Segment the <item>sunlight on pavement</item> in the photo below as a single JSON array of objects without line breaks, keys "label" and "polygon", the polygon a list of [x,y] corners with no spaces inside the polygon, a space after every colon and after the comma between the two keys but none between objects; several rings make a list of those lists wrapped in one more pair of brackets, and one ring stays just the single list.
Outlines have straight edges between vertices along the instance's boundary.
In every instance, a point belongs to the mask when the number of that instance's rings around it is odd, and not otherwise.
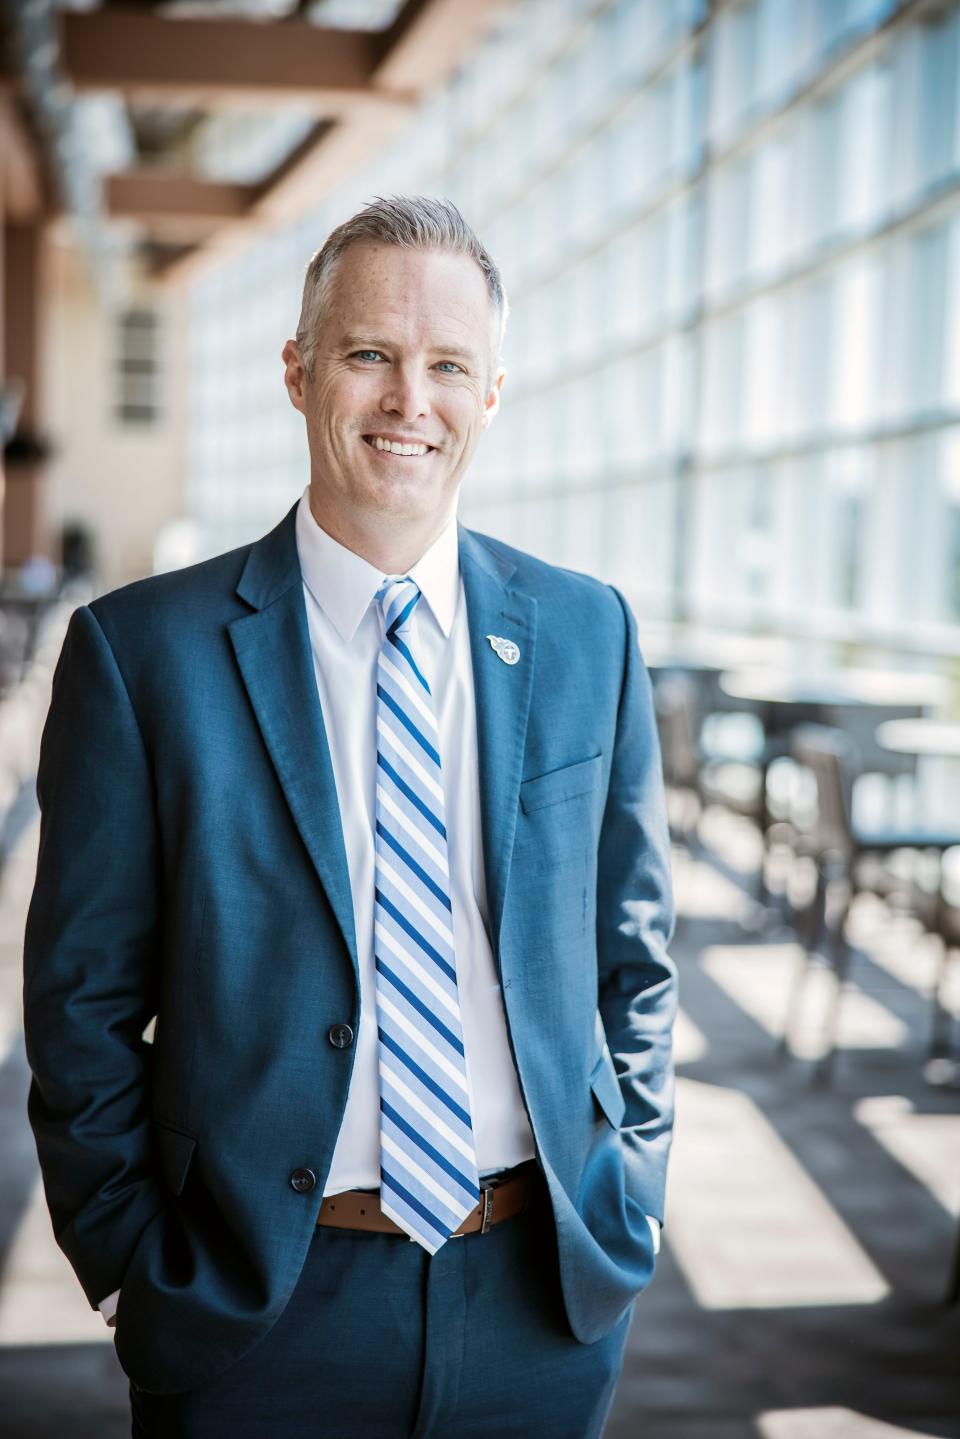
[{"label": "sunlight on pavement", "polygon": [[[851,909],[848,932],[853,943],[867,950],[872,961],[896,982],[924,996],[928,995],[935,979],[940,960],[940,943],[937,937],[924,931],[919,921],[913,916],[893,912],[873,895],[863,895]],[[883,984],[882,976],[872,985],[876,992]]]},{"label": "sunlight on pavement", "polygon": [[830,1408],[774,1411],[758,1416],[757,1427],[762,1439],[937,1439],[925,1429],[888,1424],[844,1408]]},{"label": "sunlight on pavement", "polygon": [[[113,1342],[112,1332],[89,1305],[65,1257],[56,1245],[38,1171],[28,1203],[18,1217],[4,1262],[0,1295],[0,1347]],[[0,898],[0,1059],[8,1057],[14,1045],[22,1045],[22,956],[24,920],[35,873],[40,821],[37,817],[19,838],[4,867]]]},{"label": "sunlight on pavement", "polygon": [[[780,1036],[801,951],[795,942],[768,945],[710,946],[702,951],[702,968],[745,1011],[773,1037]],[[885,1006],[853,985],[846,988],[841,999],[837,1032],[837,1048],[895,1049],[909,1042],[909,1028]],[[822,1052],[822,1036],[825,1018],[834,993],[835,981],[825,968],[818,966],[809,970],[791,1020],[791,1052],[801,1058],[817,1058]]]},{"label": "sunlight on pavement", "polygon": [[36,856],[39,839],[39,817],[25,831],[3,863],[0,886],[0,1065],[4,1062],[19,1036],[22,1023],[22,964],[24,923],[36,866]]},{"label": "sunlight on pavement", "polygon": [[704,860],[692,859],[680,852],[673,865],[673,888],[678,910],[686,918],[700,919],[717,917],[741,923],[747,923],[755,910],[755,902],[735,883],[719,872],[715,867]]},{"label": "sunlight on pavement", "polygon": [[706,1036],[681,1007],[678,1011],[673,1033],[673,1053],[676,1064],[692,1064],[705,1057],[709,1048]]},{"label": "sunlight on pavement", "polygon": [[960,1215],[960,1114],[918,1114],[909,1100],[902,1095],[871,1096],[856,1104],[853,1111],[855,1119],[869,1129],[877,1141],[952,1215]]},{"label": "sunlight on pavement", "polygon": [[677,1121],[667,1188],[665,1236],[698,1303],[709,1309],[723,1309],[876,1303],[890,1292],[885,1280],[810,1175],[747,1094],[682,1078],[677,1081]]},{"label": "sunlight on pavement", "polygon": [[6,1260],[0,1294],[0,1347],[102,1342],[113,1344],[113,1331],[107,1327],[99,1313],[91,1309],[65,1257],[56,1245],[44,1199],[39,1174],[31,1199],[20,1220]]}]

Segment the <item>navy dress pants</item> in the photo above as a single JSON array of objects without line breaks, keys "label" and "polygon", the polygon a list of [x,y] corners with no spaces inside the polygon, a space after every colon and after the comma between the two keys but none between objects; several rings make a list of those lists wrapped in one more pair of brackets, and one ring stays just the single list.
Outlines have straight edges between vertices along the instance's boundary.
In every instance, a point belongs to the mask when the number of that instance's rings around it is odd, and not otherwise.
[{"label": "navy dress pants", "polygon": [[562,1300],[555,1233],[544,1177],[536,1169],[531,1198],[522,1212],[480,1233],[448,1240],[434,1257],[404,1236],[318,1227],[294,1293],[277,1322],[251,1350],[210,1383],[185,1393],[157,1396],[130,1385],[133,1439],[358,1439],[599,1439],[612,1402],[634,1305],[605,1338],[584,1346],[569,1331]]}]

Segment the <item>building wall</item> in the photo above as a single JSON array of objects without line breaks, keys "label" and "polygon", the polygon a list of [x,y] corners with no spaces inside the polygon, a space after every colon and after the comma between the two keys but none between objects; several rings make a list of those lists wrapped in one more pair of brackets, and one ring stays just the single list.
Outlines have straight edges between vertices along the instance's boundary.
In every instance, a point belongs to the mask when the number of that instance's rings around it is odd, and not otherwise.
[{"label": "building wall", "polygon": [[622,586],[643,621],[772,633],[888,652],[960,654],[960,5],[904,6],[883,0],[744,0],[710,7],[701,0],[530,0],[515,6],[454,81],[427,102],[393,147],[314,213],[199,281],[193,291],[189,498],[215,549],[262,533],[292,502],[308,477],[303,427],[283,393],[279,349],[295,327],[303,265],[333,225],[374,194],[395,190],[445,193],[459,204],[501,264],[511,301],[503,408],[462,488],[460,515],[467,524]]},{"label": "building wall", "polygon": [[[128,282],[107,300],[96,292],[85,258],[70,246],[57,245],[52,252],[46,342],[48,426],[55,450],[49,470],[47,508],[51,527],[58,532],[64,523],[80,522],[92,532],[100,589],[110,589],[154,571],[154,547],[164,526],[183,514],[185,481],[186,345],[186,295],[174,290],[140,291],[135,276],[117,278]],[[156,421],[122,423],[117,413],[119,399],[117,315],[139,297],[160,310],[159,412]]]}]

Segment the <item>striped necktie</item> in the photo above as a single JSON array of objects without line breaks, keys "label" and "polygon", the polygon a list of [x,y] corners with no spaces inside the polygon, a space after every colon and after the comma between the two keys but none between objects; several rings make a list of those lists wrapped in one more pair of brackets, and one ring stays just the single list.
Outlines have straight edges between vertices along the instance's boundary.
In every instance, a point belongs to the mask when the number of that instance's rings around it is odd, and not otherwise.
[{"label": "striped necktie", "polygon": [[415,655],[414,612],[422,592],[409,576],[387,576],[377,593],[386,628],[377,663],[377,735],[374,948],[376,975],[380,1093],[381,1210],[433,1255],[479,1201],[478,1173],[468,1091],[456,969],[439,737],[429,684]]}]

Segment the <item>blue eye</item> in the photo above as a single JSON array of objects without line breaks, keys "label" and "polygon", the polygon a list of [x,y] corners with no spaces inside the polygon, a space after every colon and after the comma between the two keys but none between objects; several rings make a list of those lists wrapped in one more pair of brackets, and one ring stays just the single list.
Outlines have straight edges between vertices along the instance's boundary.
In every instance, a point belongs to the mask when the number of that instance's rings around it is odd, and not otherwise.
[{"label": "blue eye", "polygon": [[[385,357],[382,352],[372,348],[358,350],[351,353],[351,358],[356,359],[363,363],[373,363],[384,361]],[[450,374],[463,373],[463,367],[454,361],[442,361],[437,363],[436,368],[440,368],[443,373]]]}]

